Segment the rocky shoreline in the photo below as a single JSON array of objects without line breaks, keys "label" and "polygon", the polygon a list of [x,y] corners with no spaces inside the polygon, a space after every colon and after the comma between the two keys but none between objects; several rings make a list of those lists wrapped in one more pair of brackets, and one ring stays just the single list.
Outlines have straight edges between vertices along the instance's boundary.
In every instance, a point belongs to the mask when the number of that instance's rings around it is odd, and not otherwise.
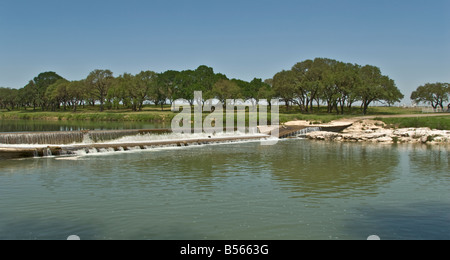
[{"label": "rocky shoreline", "polygon": [[353,125],[340,133],[319,131],[306,134],[306,138],[313,140],[338,141],[341,142],[360,142],[383,143],[389,144],[398,143],[409,143],[432,144],[450,144],[450,130],[434,130],[427,128],[414,128],[392,129],[387,128],[386,124],[380,121],[368,120],[362,120],[353,123]]}]

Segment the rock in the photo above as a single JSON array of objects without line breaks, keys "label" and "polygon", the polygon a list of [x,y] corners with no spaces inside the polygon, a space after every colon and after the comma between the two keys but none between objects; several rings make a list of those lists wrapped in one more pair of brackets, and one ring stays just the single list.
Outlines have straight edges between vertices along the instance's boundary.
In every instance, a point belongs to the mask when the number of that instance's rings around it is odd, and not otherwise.
[{"label": "rock", "polygon": [[450,143],[450,131],[432,130],[428,128],[408,128],[392,130],[379,127],[384,125],[384,123],[371,120],[364,120],[355,123],[341,133],[325,132],[317,132],[309,133],[305,136],[310,139],[317,140],[342,141],[343,142],[361,142],[384,143],[417,143],[440,144]]},{"label": "rock", "polygon": [[433,142],[438,143],[446,142],[444,141],[446,140],[445,137],[441,136],[436,137],[434,138]]},{"label": "rock", "polygon": [[409,137],[401,137],[398,139],[400,143],[408,143],[413,142],[413,139]]},{"label": "rock", "polygon": [[387,136],[387,133],[374,133],[372,134],[363,136],[367,139],[376,139],[381,138]]},{"label": "rock", "polygon": [[426,143],[429,141],[429,136],[427,135],[423,135],[420,139],[421,142],[425,144]]},{"label": "rock", "polygon": [[308,139],[325,140],[333,140],[338,137],[340,137],[340,135],[339,133],[329,132],[312,132],[305,135]]},{"label": "rock", "polygon": [[377,138],[376,141],[382,143],[389,143],[393,142],[393,138],[391,137],[380,137],[382,138]]}]

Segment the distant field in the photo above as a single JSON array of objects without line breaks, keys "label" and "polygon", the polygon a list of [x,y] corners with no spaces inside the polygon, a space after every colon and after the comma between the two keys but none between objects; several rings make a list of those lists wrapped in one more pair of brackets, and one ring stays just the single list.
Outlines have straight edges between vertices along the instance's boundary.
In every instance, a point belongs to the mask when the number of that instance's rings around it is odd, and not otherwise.
[{"label": "distant field", "polygon": [[450,115],[446,116],[438,117],[424,117],[402,118],[381,118],[379,119],[393,128],[414,128],[427,127],[432,129],[443,130],[450,130]]}]

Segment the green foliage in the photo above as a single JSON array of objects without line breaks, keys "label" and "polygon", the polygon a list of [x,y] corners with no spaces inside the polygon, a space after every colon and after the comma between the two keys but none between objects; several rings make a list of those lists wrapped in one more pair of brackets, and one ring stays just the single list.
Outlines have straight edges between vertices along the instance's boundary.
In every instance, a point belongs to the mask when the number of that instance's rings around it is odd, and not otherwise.
[{"label": "green foliage", "polygon": [[19,98],[19,90],[7,88],[0,88],[0,109],[5,109],[9,111],[14,109],[20,101]]},{"label": "green foliage", "polygon": [[432,129],[443,130],[450,130],[450,116],[444,116],[440,117],[425,117],[403,118],[379,118],[378,120],[382,121],[388,125],[397,128],[416,128],[427,127]]},{"label": "green foliage", "polygon": [[418,87],[416,91],[412,92],[411,99],[418,104],[423,103],[429,103],[435,109],[439,107],[444,110],[444,102],[449,102],[450,88],[450,83],[428,83]]},{"label": "green foliage", "polygon": [[104,105],[106,97],[114,79],[113,74],[110,70],[93,70],[88,76],[86,80],[86,82],[91,90],[91,94],[97,98],[97,99],[100,103],[100,111],[103,112],[104,110]]},{"label": "green foliage", "polygon": [[313,60],[308,60],[295,64],[291,70],[278,73],[274,76],[273,83],[273,87],[275,94],[283,100],[289,109],[290,104],[295,104],[299,106],[302,112],[308,112],[314,109],[314,101],[319,105],[321,101],[327,103],[328,113],[332,113],[334,109],[339,114],[343,114],[346,108],[350,111],[354,103],[358,101],[362,102],[362,113],[367,114],[368,108],[374,101],[383,101],[390,105],[400,101],[404,96],[395,85],[394,81],[382,75],[380,69],[376,67],[367,65],[363,67],[359,65],[340,62],[335,60],[320,58]]},{"label": "green foliage", "polygon": [[235,80],[232,81],[223,79],[225,80],[220,80],[214,84],[212,91],[213,95],[225,105],[226,100],[229,99],[237,99],[241,98],[241,95],[239,86],[237,81]]},{"label": "green foliage", "polygon": [[[245,99],[257,104],[262,99],[267,100],[271,107],[271,99],[282,100],[286,105],[286,113],[303,113],[322,113],[321,104],[327,104],[325,113],[348,114],[355,113],[352,105],[358,102],[362,103],[361,111],[365,114],[370,113],[369,106],[376,101],[380,101],[390,105],[401,100],[403,96],[390,78],[381,74],[380,68],[372,66],[362,66],[324,58],[317,58],[313,60],[307,60],[297,63],[290,70],[278,72],[272,79],[264,80],[256,78],[249,82],[237,79],[228,79],[225,75],[214,72],[213,68],[203,65],[194,70],[175,71],[171,70],[161,73],[149,71],[143,71],[136,75],[125,73],[115,78],[110,70],[94,70],[84,79],[77,81],[67,81],[54,72],[41,73],[20,90],[2,90],[3,94],[0,98],[0,108],[8,110],[33,108],[33,112],[39,108],[43,111],[59,111],[69,109],[75,112],[82,108],[90,107],[101,111],[108,110],[130,109],[135,112],[143,110],[146,104],[151,103],[163,110],[167,102],[171,104],[178,99],[185,99],[194,104],[194,91],[202,91],[204,100],[217,98],[224,103],[226,99]],[[446,86],[448,94],[448,83]]]}]

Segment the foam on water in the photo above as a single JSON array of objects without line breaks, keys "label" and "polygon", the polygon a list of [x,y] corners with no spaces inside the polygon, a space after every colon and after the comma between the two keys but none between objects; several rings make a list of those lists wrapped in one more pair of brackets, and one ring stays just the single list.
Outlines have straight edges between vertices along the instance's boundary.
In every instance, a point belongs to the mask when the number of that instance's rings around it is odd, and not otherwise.
[{"label": "foam on water", "polygon": [[[36,144],[12,144],[10,145],[0,144],[0,148],[36,149],[36,154],[42,149],[44,157],[54,157],[50,148],[54,149],[56,147],[60,148],[57,155],[66,158],[72,157],[80,158],[78,157],[114,154],[127,152],[128,153],[147,151],[157,151],[171,149],[183,149],[195,147],[201,147],[205,145],[221,145],[239,143],[258,142],[266,137],[267,141],[274,140],[266,135],[260,134],[253,134],[238,132],[220,133],[212,135],[204,133],[198,134],[179,134],[175,133],[165,134],[142,134],[131,136],[121,137],[114,140],[102,142],[95,142],[87,135],[83,139],[83,143],[56,145]],[[228,140],[234,138],[240,138],[243,137],[261,137],[261,139],[249,140]],[[180,146],[180,142],[196,140],[198,139],[202,142],[185,143]],[[100,148],[88,147],[97,144],[107,147]],[[161,142],[175,142],[172,144],[160,145]],[[138,145],[143,143],[147,146]],[[124,143],[124,147],[119,146]],[[108,148],[108,145],[113,146]],[[209,142],[210,139],[214,139]]]},{"label": "foam on water", "polygon": [[231,133],[220,133],[213,135],[204,133],[198,134],[180,134],[176,133],[164,134],[159,135],[149,134],[130,136],[122,137],[118,139],[100,143],[107,144],[133,143],[151,142],[174,141],[192,140],[199,139],[206,139],[210,138],[219,139],[223,138],[244,137],[259,136],[263,137],[267,135],[259,134],[249,134],[238,132]]}]

